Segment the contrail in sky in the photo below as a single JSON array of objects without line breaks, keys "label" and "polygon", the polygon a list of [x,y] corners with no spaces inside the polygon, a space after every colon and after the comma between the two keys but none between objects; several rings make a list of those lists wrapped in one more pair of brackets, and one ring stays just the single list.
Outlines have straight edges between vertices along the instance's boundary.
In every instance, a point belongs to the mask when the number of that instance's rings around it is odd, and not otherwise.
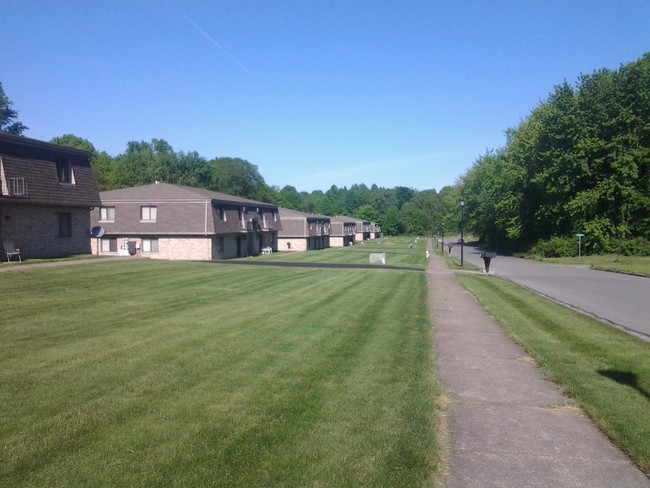
[{"label": "contrail in sky", "polygon": [[242,69],[252,76],[254,74],[235,58],[229,53],[217,42],[208,34],[203,30],[190,18],[185,14],[183,14],[187,21],[200,33],[210,42],[214,45],[223,53],[227,56]]}]

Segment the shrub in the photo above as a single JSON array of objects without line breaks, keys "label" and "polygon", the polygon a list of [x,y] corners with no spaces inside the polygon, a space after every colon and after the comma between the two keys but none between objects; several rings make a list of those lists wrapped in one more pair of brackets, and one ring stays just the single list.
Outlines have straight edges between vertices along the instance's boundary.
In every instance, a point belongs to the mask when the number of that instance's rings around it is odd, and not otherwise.
[{"label": "shrub", "polygon": [[547,240],[540,240],[531,250],[531,254],[540,256],[544,258],[563,257],[571,257],[578,254],[578,245],[577,238],[573,237],[566,237],[554,236]]},{"label": "shrub", "polygon": [[645,239],[641,237],[631,239],[627,240],[623,240],[622,245],[622,254],[628,256],[650,256],[650,240]]}]

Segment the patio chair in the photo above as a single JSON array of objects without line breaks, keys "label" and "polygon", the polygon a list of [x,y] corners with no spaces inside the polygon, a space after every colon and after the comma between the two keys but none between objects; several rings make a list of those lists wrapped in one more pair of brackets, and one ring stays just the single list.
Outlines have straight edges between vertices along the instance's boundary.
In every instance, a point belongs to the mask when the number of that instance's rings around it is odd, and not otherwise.
[{"label": "patio chair", "polygon": [[15,247],[14,243],[11,241],[3,241],[3,246],[7,257],[7,261],[11,261],[11,256],[17,256],[19,261],[22,261],[20,253],[20,249],[16,248]]}]

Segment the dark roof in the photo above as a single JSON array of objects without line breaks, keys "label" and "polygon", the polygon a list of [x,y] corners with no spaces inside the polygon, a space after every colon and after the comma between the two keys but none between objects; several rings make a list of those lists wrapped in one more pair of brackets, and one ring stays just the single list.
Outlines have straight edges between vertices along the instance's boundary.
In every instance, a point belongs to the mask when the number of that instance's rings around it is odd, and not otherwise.
[{"label": "dark roof", "polygon": [[281,218],[295,218],[323,220],[330,221],[330,217],[328,216],[316,214],[312,214],[285,208],[280,207],[279,211],[280,211]]},{"label": "dark roof", "polygon": [[[0,199],[17,203],[23,203],[74,206],[96,206],[100,204],[99,195],[87,152],[20,136],[0,132],[0,159],[2,172],[0,176],[8,192],[1,191]],[[56,165],[58,160],[63,158],[70,162],[74,179],[73,184],[59,182]],[[10,183],[17,180],[24,183],[24,191],[19,194],[10,187]]]},{"label": "dark roof", "polygon": [[16,156],[38,159],[46,159],[53,154],[61,156],[73,157],[88,160],[89,156],[88,152],[66,146],[64,146],[22,136],[15,135],[0,131],[0,154],[10,154]]},{"label": "dark roof", "polygon": [[338,216],[334,216],[336,217],[331,217],[331,221],[334,222],[349,223],[354,224],[358,221],[360,221],[360,219],[352,218],[354,217]]},{"label": "dark roof", "polygon": [[101,192],[100,195],[103,202],[122,201],[175,201],[183,200],[185,201],[208,200],[221,203],[234,203],[253,206],[271,208],[277,208],[276,205],[266,203],[229,195],[204,189],[165,183],[153,183],[151,184]]},{"label": "dark roof", "polygon": [[353,222],[358,223],[360,222],[364,224],[370,224],[371,222],[366,220],[354,217],[344,216],[338,216],[331,218],[334,220],[348,222]]}]

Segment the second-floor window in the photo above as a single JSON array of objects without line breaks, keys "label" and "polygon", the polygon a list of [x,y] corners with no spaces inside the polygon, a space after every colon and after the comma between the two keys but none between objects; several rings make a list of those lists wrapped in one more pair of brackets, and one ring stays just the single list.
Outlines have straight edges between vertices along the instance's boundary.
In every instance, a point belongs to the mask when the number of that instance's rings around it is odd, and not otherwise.
[{"label": "second-floor window", "polygon": [[100,207],[100,220],[103,221],[114,221],[115,219],[115,207]]},{"label": "second-floor window", "polygon": [[63,158],[59,158],[56,162],[57,176],[60,183],[73,183],[73,177],[72,166],[69,159]]},{"label": "second-floor window", "polygon": [[155,222],[157,218],[157,207],[155,206],[141,206],[141,215],[140,220],[143,221]]}]

